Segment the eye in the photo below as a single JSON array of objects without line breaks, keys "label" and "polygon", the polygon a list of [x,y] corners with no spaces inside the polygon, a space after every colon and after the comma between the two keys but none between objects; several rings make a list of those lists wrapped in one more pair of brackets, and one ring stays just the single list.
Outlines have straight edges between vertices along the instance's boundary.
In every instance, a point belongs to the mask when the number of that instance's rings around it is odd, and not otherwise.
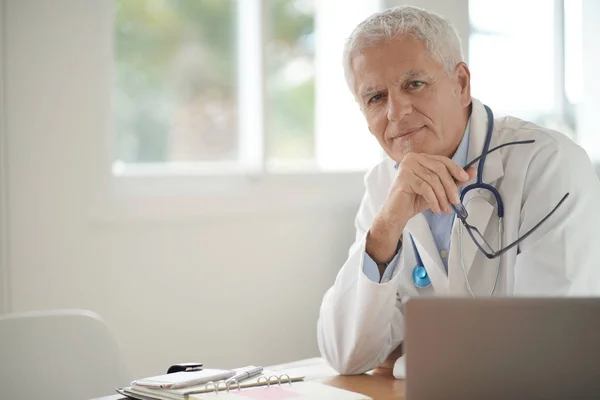
[{"label": "eye", "polygon": [[425,84],[425,82],[416,80],[418,81],[413,81],[409,82],[409,87],[413,89],[419,88]]},{"label": "eye", "polygon": [[383,95],[381,94],[377,94],[373,96],[368,100],[368,104],[370,104],[377,101],[381,100],[383,97]]}]

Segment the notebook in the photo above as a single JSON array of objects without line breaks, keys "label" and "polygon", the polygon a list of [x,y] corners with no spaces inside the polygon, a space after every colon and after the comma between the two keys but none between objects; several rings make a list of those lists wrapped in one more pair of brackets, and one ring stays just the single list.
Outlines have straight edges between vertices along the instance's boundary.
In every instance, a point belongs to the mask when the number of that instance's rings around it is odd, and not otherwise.
[{"label": "notebook", "polygon": [[117,389],[119,393],[128,397],[140,400],[200,400],[216,398],[227,400],[241,400],[314,399],[369,400],[369,397],[356,393],[314,382],[301,382],[305,377],[282,374],[278,374],[271,371],[265,370],[260,376],[237,383],[226,386],[223,381],[177,389],[157,389],[145,387],[133,386]]},{"label": "notebook", "polygon": [[130,385],[138,387],[139,386],[160,389],[172,389],[183,388],[192,386],[205,384],[209,382],[218,381],[232,377],[237,373],[233,370],[211,369],[203,369],[198,371],[184,371],[145,378],[139,379],[132,381]]},{"label": "notebook", "polygon": [[[174,389],[155,388],[133,385],[122,389],[127,393],[136,394],[158,399],[173,400],[187,399],[190,395],[208,393],[217,391],[220,392],[230,390],[245,389],[250,387],[275,385],[288,382],[295,382],[303,380],[304,376],[298,376],[278,375],[272,371],[264,370],[259,376],[239,382],[231,383],[227,386],[223,380],[215,382],[204,382],[201,384]],[[254,366],[248,366],[244,368],[233,370],[234,375],[245,369],[254,368]]]}]

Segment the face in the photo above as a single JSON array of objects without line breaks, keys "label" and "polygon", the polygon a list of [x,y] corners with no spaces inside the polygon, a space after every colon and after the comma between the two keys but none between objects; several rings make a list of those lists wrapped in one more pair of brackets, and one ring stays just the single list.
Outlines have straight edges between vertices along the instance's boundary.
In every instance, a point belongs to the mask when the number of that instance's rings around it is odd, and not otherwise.
[{"label": "face", "polygon": [[426,153],[451,157],[455,151],[465,131],[471,99],[470,94],[470,73],[465,63],[458,63],[453,76],[449,76],[441,65],[430,56],[423,42],[414,39],[410,36],[404,36],[381,44],[375,47],[365,49],[353,55],[351,66],[354,78],[354,89],[356,97],[365,116],[370,130],[385,151],[393,160],[400,162],[408,152]]}]

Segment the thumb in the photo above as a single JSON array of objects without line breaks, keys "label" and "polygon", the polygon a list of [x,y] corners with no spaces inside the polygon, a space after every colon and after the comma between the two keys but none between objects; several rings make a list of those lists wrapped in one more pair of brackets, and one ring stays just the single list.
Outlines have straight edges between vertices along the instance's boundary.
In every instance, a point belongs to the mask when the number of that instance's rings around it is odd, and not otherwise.
[{"label": "thumb", "polygon": [[468,174],[469,175],[469,179],[467,180],[470,180],[476,177],[477,175],[477,169],[473,166],[471,166],[465,170]]}]

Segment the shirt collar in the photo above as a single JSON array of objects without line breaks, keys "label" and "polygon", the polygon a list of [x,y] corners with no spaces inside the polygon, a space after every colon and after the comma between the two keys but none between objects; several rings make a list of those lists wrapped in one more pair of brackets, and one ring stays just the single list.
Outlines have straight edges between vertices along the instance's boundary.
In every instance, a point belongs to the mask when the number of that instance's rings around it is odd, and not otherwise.
[{"label": "shirt collar", "polygon": [[470,131],[470,118],[466,127],[465,132],[454,155],[453,154],[452,160],[458,165],[463,167],[467,164],[468,150]]}]

